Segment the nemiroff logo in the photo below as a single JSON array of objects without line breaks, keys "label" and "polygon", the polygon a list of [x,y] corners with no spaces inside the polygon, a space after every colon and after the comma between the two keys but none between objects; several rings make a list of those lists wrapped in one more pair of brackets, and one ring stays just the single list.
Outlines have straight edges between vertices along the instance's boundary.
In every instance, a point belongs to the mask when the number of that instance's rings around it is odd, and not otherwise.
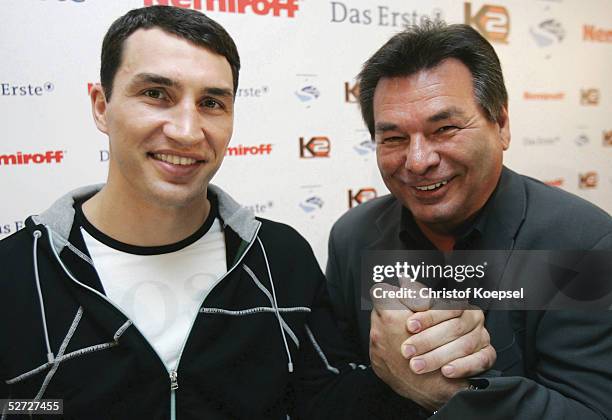
[{"label": "nemiroff logo", "polygon": [[314,158],[329,157],[331,148],[331,143],[328,137],[319,136],[313,137],[306,143],[304,136],[299,138],[300,152],[300,158]]},{"label": "nemiroff logo", "polygon": [[612,43],[612,30],[608,29],[597,28],[593,25],[588,25],[584,24],[583,27],[583,41],[599,42],[608,43]]},{"label": "nemiroff logo", "polygon": [[189,8],[202,11],[201,10],[243,14],[249,12],[258,15],[266,15],[281,16],[281,12],[289,18],[294,18],[298,7],[297,0],[144,0],[144,6],[151,6],[155,5],[172,6],[183,8]]},{"label": "nemiroff logo", "polygon": [[226,152],[226,156],[236,156],[259,155],[269,155],[272,150],[272,144],[261,144],[259,145],[249,146],[239,145],[227,148]]},{"label": "nemiroff logo", "polygon": [[464,2],[465,24],[473,26],[486,38],[492,42],[507,43],[510,30],[510,19],[508,11],[505,7],[496,5],[483,5],[476,14],[472,15],[472,7],[470,2]]},{"label": "nemiroff logo", "polygon": [[562,187],[564,183],[564,179],[562,178],[554,178],[556,179],[552,179],[545,181],[544,181],[546,185],[557,187]]},{"label": "nemiroff logo", "polygon": [[525,91],[523,95],[524,100],[532,100],[555,101],[562,100],[566,97],[564,92],[531,92]]},{"label": "nemiroff logo", "polygon": [[348,199],[349,209],[355,206],[363,203],[377,197],[377,193],[376,189],[371,187],[362,188],[355,192],[354,190],[350,189],[348,191]]},{"label": "nemiroff logo", "polygon": [[66,152],[57,150],[58,151],[47,151],[43,153],[29,153],[17,152],[14,154],[4,154],[0,155],[0,165],[8,166],[9,165],[20,165],[61,163]]}]

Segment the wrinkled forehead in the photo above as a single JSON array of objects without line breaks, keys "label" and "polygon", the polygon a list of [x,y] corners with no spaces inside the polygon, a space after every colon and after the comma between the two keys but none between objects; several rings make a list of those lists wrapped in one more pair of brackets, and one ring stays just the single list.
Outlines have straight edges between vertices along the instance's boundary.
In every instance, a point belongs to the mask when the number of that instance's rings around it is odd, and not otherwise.
[{"label": "wrinkled forehead", "polygon": [[375,116],[384,110],[398,106],[417,104],[422,107],[428,104],[445,103],[453,103],[459,107],[467,107],[476,105],[472,78],[472,74],[464,64],[455,59],[446,59],[437,66],[427,69],[423,69],[411,75],[384,77],[379,80],[374,93],[373,103]]},{"label": "wrinkled forehead", "polygon": [[443,94],[447,91],[455,93],[459,93],[460,91],[473,92],[473,79],[470,70],[461,61],[451,58],[442,61],[434,67],[422,69],[412,74],[382,77],[377,83],[374,96],[387,95],[394,93],[399,93],[404,94],[414,92],[421,92],[434,91]]}]

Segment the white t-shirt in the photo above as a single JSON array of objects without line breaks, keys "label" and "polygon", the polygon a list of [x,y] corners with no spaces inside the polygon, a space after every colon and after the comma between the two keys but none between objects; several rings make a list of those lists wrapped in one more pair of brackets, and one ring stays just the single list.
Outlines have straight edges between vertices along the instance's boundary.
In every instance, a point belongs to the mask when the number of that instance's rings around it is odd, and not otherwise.
[{"label": "white t-shirt", "polygon": [[227,270],[224,234],[219,219],[207,220],[199,231],[179,243],[157,247],[140,247],[120,243],[105,235],[90,224],[83,218],[84,222],[81,231],[86,245],[107,296],[116,305],[129,317],[156,351],[169,370],[176,369],[179,356],[203,301],[217,281]]}]

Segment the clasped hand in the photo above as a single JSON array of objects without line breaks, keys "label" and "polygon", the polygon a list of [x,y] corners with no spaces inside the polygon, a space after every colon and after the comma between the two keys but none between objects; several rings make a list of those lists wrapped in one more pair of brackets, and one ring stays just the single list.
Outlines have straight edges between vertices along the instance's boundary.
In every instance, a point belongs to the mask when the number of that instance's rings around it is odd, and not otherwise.
[{"label": "clasped hand", "polygon": [[[373,299],[374,305],[371,315],[370,346],[370,359],[374,372],[396,392],[431,411],[437,410],[449,400],[455,393],[468,387],[467,378],[491,368],[496,359],[496,352],[490,344],[490,337],[484,325],[484,313],[479,309],[464,309],[466,305],[458,309],[435,309],[439,307],[448,308],[450,303],[431,299]],[[402,281],[402,287],[417,289],[423,287],[419,282],[410,283]],[[392,291],[399,288],[386,284],[376,285]]]}]

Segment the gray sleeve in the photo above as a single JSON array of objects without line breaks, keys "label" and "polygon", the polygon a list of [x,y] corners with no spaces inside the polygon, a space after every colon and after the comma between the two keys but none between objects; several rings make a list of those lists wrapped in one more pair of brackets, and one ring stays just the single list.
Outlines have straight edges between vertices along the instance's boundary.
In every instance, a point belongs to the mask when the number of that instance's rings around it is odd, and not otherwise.
[{"label": "gray sleeve", "polygon": [[[528,368],[527,377],[515,376],[504,376],[474,379],[482,385],[481,389],[460,392],[436,413],[435,419],[456,419],[460,418],[481,419],[578,419],[583,420],[612,418],[612,399],[610,395],[612,387],[612,311],[549,311],[545,312],[526,312],[526,336],[534,353],[534,364]],[[593,249],[612,249],[612,234],[606,234],[595,242]]]},{"label": "gray sleeve", "polygon": [[435,418],[506,419],[605,419],[612,414],[612,399],[609,394],[612,387],[612,312],[592,312],[550,311],[542,316],[533,334],[537,337],[536,346],[537,355],[534,370],[526,377],[513,376],[481,379],[485,389],[459,392],[436,414]]}]

